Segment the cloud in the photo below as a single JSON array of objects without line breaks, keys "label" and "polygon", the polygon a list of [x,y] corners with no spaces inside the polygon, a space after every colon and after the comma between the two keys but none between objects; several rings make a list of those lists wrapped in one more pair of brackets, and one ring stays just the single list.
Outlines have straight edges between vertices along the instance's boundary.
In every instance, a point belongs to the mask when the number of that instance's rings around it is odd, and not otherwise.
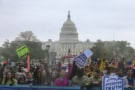
[{"label": "cloud", "polygon": [[[55,39],[53,40],[58,40],[59,36],[60,30],[64,21],[66,20],[67,12],[69,10],[71,10],[71,17],[72,19],[75,23],[78,30],[79,34],[81,40],[86,40],[84,39],[89,38],[94,41],[100,38],[100,39],[107,40],[112,40],[113,38],[113,33],[115,33],[118,38],[115,39],[122,40],[126,40],[132,43],[132,47],[133,45],[135,48],[135,41],[133,38],[132,40],[135,27],[134,25],[135,21],[135,11],[134,13],[135,7],[135,0],[0,0],[0,37],[2,42],[3,40],[8,38],[12,40],[21,32],[30,29],[35,33],[39,39],[44,41],[50,38]],[[52,33],[54,31],[55,35]],[[120,34],[122,36],[118,37]]]}]

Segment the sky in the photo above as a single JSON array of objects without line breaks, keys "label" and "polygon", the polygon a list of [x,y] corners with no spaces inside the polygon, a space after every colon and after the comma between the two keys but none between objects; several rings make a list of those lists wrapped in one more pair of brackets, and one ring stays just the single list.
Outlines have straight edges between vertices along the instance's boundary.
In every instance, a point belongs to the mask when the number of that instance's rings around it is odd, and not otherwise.
[{"label": "sky", "polygon": [[88,39],[91,41],[95,41],[99,39],[104,41],[121,40],[128,41],[131,45],[131,46],[135,48],[135,41],[134,37],[135,31],[135,0],[0,0],[0,45],[2,45],[7,39],[11,41],[15,39],[20,33],[26,31],[31,30],[38,39],[42,41],[46,41],[49,39],[53,39],[51,40],[55,41],[59,40],[59,34],[61,30],[62,24],[66,21],[68,12],[70,9],[71,17],[72,21],[76,24],[77,31],[79,34],[79,40],[84,41]]}]

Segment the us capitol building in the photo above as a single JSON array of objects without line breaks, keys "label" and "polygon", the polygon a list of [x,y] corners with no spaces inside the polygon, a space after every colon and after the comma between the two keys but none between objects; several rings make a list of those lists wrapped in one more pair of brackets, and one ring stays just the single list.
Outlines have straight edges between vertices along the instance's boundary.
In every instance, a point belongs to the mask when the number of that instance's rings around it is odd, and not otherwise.
[{"label": "us capitol building", "polygon": [[84,41],[80,41],[79,42],[77,29],[74,23],[71,19],[70,12],[68,12],[67,20],[64,23],[61,29],[59,40],[54,42],[50,39],[46,42],[43,43],[42,47],[43,49],[47,49],[48,48],[50,53],[53,52],[54,52],[57,60],[64,56],[66,56],[70,54],[71,55],[78,55],[85,50],[93,47],[94,43],[89,41],[89,40]]}]

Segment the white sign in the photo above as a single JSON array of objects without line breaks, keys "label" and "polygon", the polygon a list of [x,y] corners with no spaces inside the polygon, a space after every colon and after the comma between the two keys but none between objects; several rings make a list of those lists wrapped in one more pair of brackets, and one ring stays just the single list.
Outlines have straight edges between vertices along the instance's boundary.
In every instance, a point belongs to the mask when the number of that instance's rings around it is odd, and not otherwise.
[{"label": "white sign", "polygon": [[93,55],[93,52],[90,50],[85,50],[87,51],[83,51],[85,52],[80,55],[74,58],[75,61],[78,66],[82,68],[83,67],[84,67],[87,61],[87,59]]},{"label": "white sign", "polygon": [[115,75],[112,75],[108,76],[104,76],[102,82],[102,90],[124,90],[124,86],[123,79]]},{"label": "white sign", "polygon": [[90,50],[88,49],[84,51],[84,53],[88,59],[90,57],[93,55],[93,52]]}]

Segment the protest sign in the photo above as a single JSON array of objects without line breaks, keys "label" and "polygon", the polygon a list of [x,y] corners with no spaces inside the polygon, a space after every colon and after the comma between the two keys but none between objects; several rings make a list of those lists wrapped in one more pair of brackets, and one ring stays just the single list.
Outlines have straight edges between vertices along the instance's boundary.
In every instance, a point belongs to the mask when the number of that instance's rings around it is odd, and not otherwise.
[{"label": "protest sign", "polygon": [[109,76],[104,76],[102,82],[102,90],[124,90],[124,86],[123,79],[119,77],[116,75],[111,75]]},{"label": "protest sign", "polygon": [[89,49],[88,49],[84,51],[84,53],[88,59],[90,57],[93,55],[93,52]]},{"label": "protest sign", "polygon": [[29,50],[26,45],[24,45],[22,46],[16,50],[18,56],[20,57],[24,56],[29,53]]},{"label": "protest sign", "polygon": [[84,51],[85,52],[80,55],[74,58],[75,61],[78,66],[82,68],[84,67],[87,61],[87,59],[93,55],[93,52],[90,50],[88,49]]}]

